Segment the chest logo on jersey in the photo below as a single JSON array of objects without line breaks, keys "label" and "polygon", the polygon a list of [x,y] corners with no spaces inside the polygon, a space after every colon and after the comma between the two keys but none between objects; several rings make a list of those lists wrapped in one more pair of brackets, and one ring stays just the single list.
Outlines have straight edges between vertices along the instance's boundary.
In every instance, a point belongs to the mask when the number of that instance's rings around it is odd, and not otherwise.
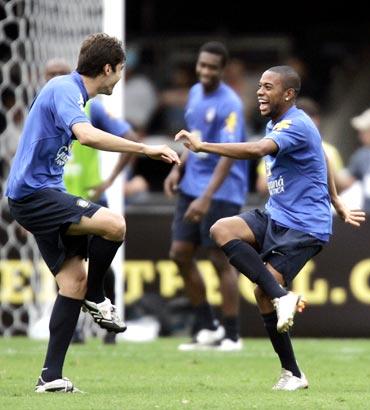
[{"label": "chest logo on jersey", "polygon": [[215,118],[216,114],[216,110],[213,106],[206,111],[206,113],[205,118],[206,122],[211,123]]},{"label": "chest logo on jersey", "polygon": [[270,196],[271,196],[282,193],[285,191],[284,186],[284,178],[281,176],[279,176],[279,178],[268,182],[268,189]]},{"label": "chest logo on jersey", "polygon": [[73,142],[69,146],[65,145],[65,146],[60,147],[56,155],[55,160],[56,164],[60,166],[64,166],[70,157],[71,155],[71,150]]},{"label": "chest logo on jersey", "polygon": [[291,124],[292,124],[292,120],[283,120],[279,122],[273,127],[273,131],[277,131],[278,132],[284,129],[289,129]]},{"label": "chest logo on jersey", "polygon": [[226,124],[226,129],[229,133],[233,133],[235,130],[237,122],[237,116],[236,112],[231,112],[228,117],[227,117],[225,122]]}]

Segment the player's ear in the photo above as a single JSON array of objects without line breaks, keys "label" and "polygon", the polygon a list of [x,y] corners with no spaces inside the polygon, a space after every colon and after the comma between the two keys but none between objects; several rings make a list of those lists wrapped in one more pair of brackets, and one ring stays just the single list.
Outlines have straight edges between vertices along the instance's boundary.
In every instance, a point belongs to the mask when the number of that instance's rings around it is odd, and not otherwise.
[{"label": "player's ear", "polygon": [[288,88],[290,89],[285,90],[284,95],[284,100],[287,102],[292,101],[294,99],[295,95],[295,90],[292,88]]},{"label": "player's ear", "polygon": [[111,65],[107,63],[107,64],[104,65],[103,70],[104,74],[109,75],[111,73],[112,69]]}]

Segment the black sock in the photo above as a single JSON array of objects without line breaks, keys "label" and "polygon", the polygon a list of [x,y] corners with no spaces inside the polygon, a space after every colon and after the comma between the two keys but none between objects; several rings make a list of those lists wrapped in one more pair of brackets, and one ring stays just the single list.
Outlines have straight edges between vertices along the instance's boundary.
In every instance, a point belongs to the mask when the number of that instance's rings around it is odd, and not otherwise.
[{"label": "black sock", "polygon": [[98,236],[93,236],[90,243],[89,250],[89,262],[86,299],[98,303],[103,302],[105,297],[104,294],[104,279],[106,272],[110,266],[113,259],[118,249],[121,245],[122,241],[117,242],[104,239]]},{"label": "black sock", "polygon": [[115,304],[115,275],[113,269],[109,267],[106,273],[104,281],[104,288],[106,296],[111,300],[112,304]]},{"label": "black sock", "polygon": [[275,351],[278,355],[281,363],[281,367],[292,372],[294,376],[301,378],[301,373],[298,367],[295,357],[289,334],[288,332],[280,333],[276,330],[277,321],[278,321],[276,312],[274,311],[267,314],[263,314],[262,317],[264,321],[264,324],[271,341]]},{"label": "black sock", "polygon": [[267,269],[256,250],[251,245],[241,240],[235,239],[228,242],[224,245],[221,248],[229,259],[230,263],[240,272],[253,282],[257,284],[271,299],[278,298],[287,294],[287,290],[283,289],[269,270]]},{"label": "black sock", "polygon": [[230,339],[236,342],[239,338],[239,322],[237,317],[235,316],[228,316],[223,318],[223,323],[225,330],[225,338]]},{"label": "black sock", "polygon": [[66,353],[68,349],[79,315],[82,303],[82,300],[72,299],[58,294],[56,299],[50,319],[49,327],[50,335],[47,352],[41,376],[44,381],[51,381],[57,379],[62,378],[62,371]]},{"label": "black sock", "polygon": [[195,322],[192,333],[195,334],[201,329],[208,329],[213,330],[217,329],[215,317],[212,309],[208,302],[206,302],[201,304],[194,307],[195,317]]}]

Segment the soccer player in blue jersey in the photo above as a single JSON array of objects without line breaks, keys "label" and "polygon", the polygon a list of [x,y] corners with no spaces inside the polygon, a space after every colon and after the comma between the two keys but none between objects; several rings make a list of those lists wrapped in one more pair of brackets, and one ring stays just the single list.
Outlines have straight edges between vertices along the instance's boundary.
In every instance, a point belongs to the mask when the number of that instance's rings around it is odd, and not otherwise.
[{"label": "soccer player in blue jersey", "polygon": [[[64,182],[68,193],[97,202],[101,205],[107,207],[107,201],[104,191],[113,183],[115,179],[127,164],[131,156],[126,153],[120,154],[119,158],[109,178],[103,182],[100,167],[99,151],[75,142],[71,151],[71,157],[64,167]],[[138,141],[138,137],[128,122],[109,114],[102,104],[97,98],[93,98],[86,103],[84,110],[88,118],[90,119],[93,126],[109,133],[134,141]],[[57,76],[70,74],[71,68],[65,60],[60,58],[54,58],[46,62],[45,69],[45,80],[48,81]],[[115,278],[113,270],[110,266],[105,273],[104,287],[105,293],[112,303],[115,304]],[[84,343],[83,320],[79,320],[71,341],[73,343]],[[114,344],[116,339],[116,333],[107,331],[103,339],[105,344]]]},{"label": "soccer player in blue jersey", "polygon": [[308,387],[308,381],[297,365],[288,330],[293,324],[293,317],[299,306],[300,296],[286,290],[306,262],[320,251],[331,235],[332,223],[330,201],[334,206],[338,214],[345,222],[358,226],[364,219],[364,212],[348,210],[337,194],[332,173],[324,155],[320,134],[312,121],[303,111],[296,108],[295,101],[300,89],[300,77],[290,66],[276,66],[264,72],[260,80],[257,93],[261,115],[272,119],[267,125],[266,136],[258,142],[236,143],[223,143],[219,144],[201,140],[196,134],[183,130],[177,134],[176,140],[184,140],[185,146],[195,152],[215,153],[237,159],[253,159],[265,157],[270,197],[264,211],[256,210],[243,213],[238,216],[221,219],[211,227],[211,235],[237,269],[257,285],[255,292],[257,303],[273,347],[281,362],[282,370],[280,377],[272,389],[292,391]]},{"label": "soccer player in blue jersey", "polygon": [[[237,274],[223,253],[209,236],[209,229],[219,219],[234,215],[239,212],[246,200],[247,188],[247,161],[224,158],[214,154],[196,154],[186,150],[181,158],[181,165],[174,165],[164,184],[165,192],[170,196],[178,191],[178,200],[173,222],[170,256],[176,263],[185,282],[185,289],[194,308],[195,320],[192,332],[194,341],[179,346],[180,350],[205,349],[209,347],[225,351],[240,350],[242,346],[238,328],[239,296]],[[246,140],[246,134],[242,102],[235,92],[221,80],[228,56],[225,46],[218,42],[208,42],[200,48],[196,65],[199,82],[191,88],[185,113],[185,119],[189,130],[200,137],[203,141],[214,142],[242,142]],[[206,298],[205,285],[196,264],[196,253],[199,247],[205,249],[221,280],[223,326],[219,326],[215,319],[213,311]]]},{"label": "soccer player in blue jersey", "polygon": [[[97,33],[86,38],[80,49],[77,69],[69,75],[54,78],[43,87],[31,106],[10,172],[6,192],[12,216],[26,229],[34,235],[44,260],[55,277],[59,290],[50,320],[50,337],[43,369],[35,390],[37,392],[72,392],[76,390],[70,380],[62,377],[63,363],[82,305],[101,327],[117,332],[122,332],[127,328],[117,314],[114,306],[104,295],[103,285],[105,274],[125,236],[125,222],[122,216],[89,201],[66,193],[63,183],[63,168],[69,157],[73,140],[77,139],[81,144],[105,151],[139,153],[169,162],[179,162],[177,154],[166,145],[150,146],[123,139],[93,127],[83,110],[88,99],[99,94],[111,94],[114,86],[121,78],[125,55],[121,42],[103,33]],[[86,274],[84,260],[89,257],[88,273]],[[88,242],[88,235],[93,235]]]}]

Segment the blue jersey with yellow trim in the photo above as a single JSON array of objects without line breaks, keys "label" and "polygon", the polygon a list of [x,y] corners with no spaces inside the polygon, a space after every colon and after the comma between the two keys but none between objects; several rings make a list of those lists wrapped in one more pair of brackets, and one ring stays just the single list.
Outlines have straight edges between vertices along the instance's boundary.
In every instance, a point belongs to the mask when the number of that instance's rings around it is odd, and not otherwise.
[{"label": "blue jersey with yellow trim", "polygon": [[11,168],[7,184],[6,195],[15,200],[20,199],[40,189],[47,188],[52,188],[64,191],[63,176],[63,168],[70,155],[71,144],[74,138],[72,131],[72,126],[77,123],[90,122],[84,111],[84,106],[89,97],[81,77],[77,72],[73,73],[51,79],[42,89],[34,101],[29,112]]},{"label": "blue jersey with yellow trim", "polygon": [[[203,141],[219,143],[232,142],[246,142],[246,132],[242,102],[235,92],[228,86],[222,82],[213,93],[205,94],[202,84],[198,83],[191,88],[185,114],[185,118],[188,130],[198,134]],[[202,195],[209,183],[220,156],[215,154],[189,152],[185,168],[185,172],[180,184],[180,190],[187,195],[198,197]],[[248,187],[248,181],[247,160],[235,160],[228,175],[218,190],[213,194],[213,199],[222,200],[241,205],[245,203]]]},{"label": "blue jersey with yellow trim", "polygon": [[293,106],[278,120],[274,122],[270,121],[267,125],[265,138],[271,139],[278,145],[279,149],[276,156],[265,156],[265,161],[270,197],[265,207],[276,222],[281,225],[308,233],[322,240],[327,241],[332,231],[332,221],[330,199],[327,183],[327,168],[320,134],[310,117],[301,110]]}]

